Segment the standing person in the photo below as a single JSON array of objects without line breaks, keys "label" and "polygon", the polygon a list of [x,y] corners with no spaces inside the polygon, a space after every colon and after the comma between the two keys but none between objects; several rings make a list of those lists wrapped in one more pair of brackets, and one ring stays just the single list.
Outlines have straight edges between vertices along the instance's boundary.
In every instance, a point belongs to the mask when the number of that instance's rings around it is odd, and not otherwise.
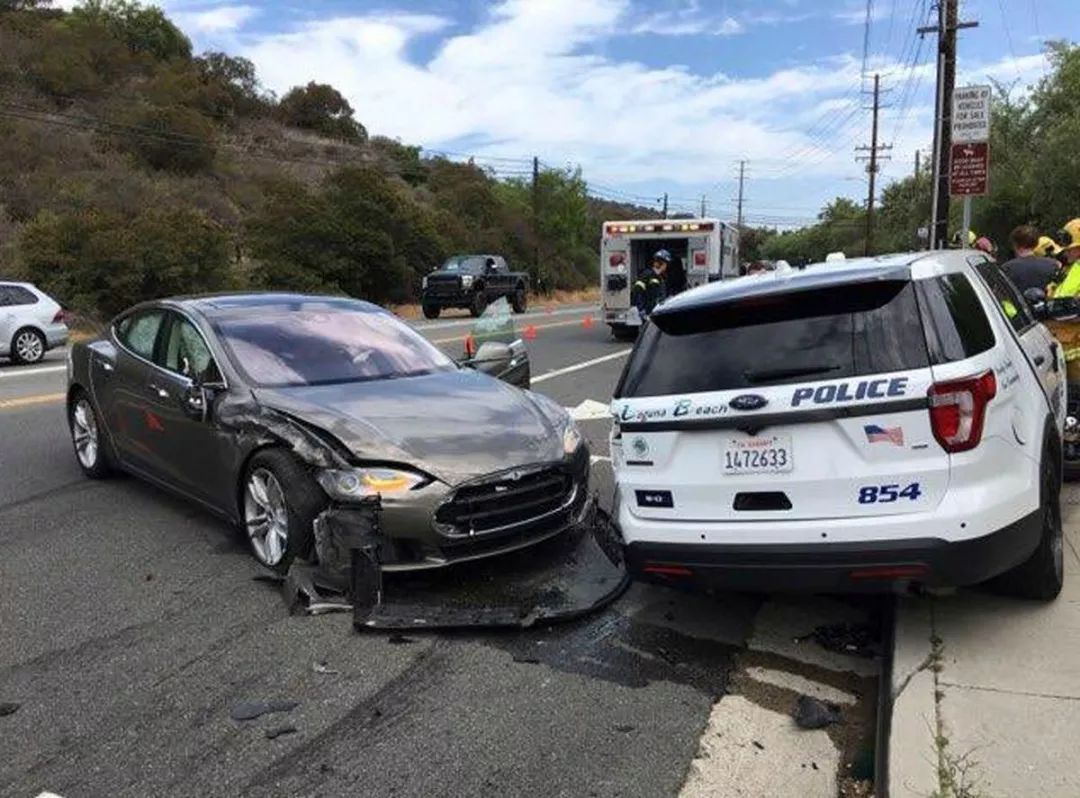
[{"label": "standing person", "polygon": [[1059,256],[1065,276],[1053,291],[1053,297],[1073,297],[1080,294],[1080,264],[1076,263],[1080,260],[1080,218],[1071,219],[1055,237],[1061,249]]},{"label": "standing person", "polygon": [[1016,257],[1001,265],[1002,269],[1022,293],[1034,287],[1045,291],[1049,285],[1055,281],[1060,267],[1056,260],[1035,254],[1035,250],[1039,243],[1038,231],[1032,225],[1021,225],[1011,230],[1010,241]]},{"label": "standing person", "polygon": [[665,277],[668,266],[673,258],[665,248],[654,253],[649,270],[634,283],[634,305],[644,319],[651,314],[653,310],[667,295]]}]

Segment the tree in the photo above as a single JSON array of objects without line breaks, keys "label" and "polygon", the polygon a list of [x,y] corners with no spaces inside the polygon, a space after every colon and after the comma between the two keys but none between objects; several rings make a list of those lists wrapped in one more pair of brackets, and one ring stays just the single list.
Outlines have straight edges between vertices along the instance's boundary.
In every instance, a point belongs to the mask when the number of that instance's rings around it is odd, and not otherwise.
[{"label": "tree", "polygon": [[161,9],[155,6],[143,6],[133,0],[83,0],[82,4],[72,11],[71,16],[74,21],[88,20],[101,23],[134,52],[147,54],[158,60],[190,59],[192,50],[190,41],[167,17]]},{"label": "tree", "polygon": [[230,56],[222,52],[210,51],[194,59],[194,66],[203,84],[217,93],[224,92],[229,99],[228,112],[241,116],[256,116],[265,112],[269,106],[257,77],[254,64],[246,58]]},{"label": "tree", "polygon": [[366,141],[367,133],[364,127],[354,119],[352,107],[344,97],[330,85],[310,82],[306,86],[293,88],[282,97],[278,106],[278,115],[282,122],[295,127],[315,131],[327,136],[353,142]]},{"label": "tree", "polygon": [[126,127],[119,135],[144,164],[152,168],[184,174],[192,174],[207,170],[212,166],[215,156],[215,130],[210,121],[197,111],[179,105],[169,106],[151,105],[134,111],[125,117]]},{"label": "tree", "polygon": [[62,214],[43,211],[23,229],[19,244],[22,267],[28,277],[71,308],[106,318],[141,300],[172,294],[219,290],[229,286],[229,239],[223,229],[192,208],[149,208],[133,217],[94,210]]}]

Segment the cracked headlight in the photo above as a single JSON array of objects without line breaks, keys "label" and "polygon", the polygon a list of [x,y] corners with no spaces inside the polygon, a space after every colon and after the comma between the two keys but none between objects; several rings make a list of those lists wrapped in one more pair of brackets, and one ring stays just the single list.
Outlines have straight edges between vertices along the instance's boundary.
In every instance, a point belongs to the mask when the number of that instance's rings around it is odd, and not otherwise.
[{"label": "cracked headlight", "polygon": [[581,445],[583,440],[579,430],[575,424],[571,423],[565,430],[563,434],[563,442],[564,454],[569,455],[574,454]]},{"label": "cracked headlight", "polygon": [[333,499],[340,501],[356,501],[381,495],[405,492],[423,484],[427,480],[422,476],[413,472],[381,467],[349,469],[326,469],[316,472],[316,479],[325,492]]}]

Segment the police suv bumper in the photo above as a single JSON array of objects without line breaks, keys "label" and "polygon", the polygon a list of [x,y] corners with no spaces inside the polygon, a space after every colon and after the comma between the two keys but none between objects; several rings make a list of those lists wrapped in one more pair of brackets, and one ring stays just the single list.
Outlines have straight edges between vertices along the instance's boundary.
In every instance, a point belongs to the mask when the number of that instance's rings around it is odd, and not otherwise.
[{"label": "police suv bumper", "polygon": [[1025,561],[1037,547],[1042,529],[1042,513],[1037,510],[998,531],[979,537],[954,541],[932,537],[857,542],[798,544],[702,544],[635,542],[626,546],[626,558],[632,578],[664,584],[735,590],[877,592],[912,583],[934,586],[963,586],[981,583]]}]

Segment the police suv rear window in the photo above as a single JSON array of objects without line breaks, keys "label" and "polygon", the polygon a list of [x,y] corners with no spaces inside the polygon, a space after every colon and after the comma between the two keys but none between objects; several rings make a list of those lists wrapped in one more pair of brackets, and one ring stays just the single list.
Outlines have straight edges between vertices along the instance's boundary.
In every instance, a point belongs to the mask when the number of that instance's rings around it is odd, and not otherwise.
[{"label": "police suv rear window", "polygon": [[906,281],[885,281],[835,286],[826,289],[760,297],[654,317],[646,329],[627,366],[616,397],[640,397],[716,391],[821,380],[926,368],[929,360],[912,284]]},{"label": "police suv rear window", "polygon": [[963,360],[988,350],[994,346],[995,340],[990,324],[973,286],[965,275],[956,273],[917,281],[919,301],[925,322],[926,338],[932,362],[938,364]]}]

